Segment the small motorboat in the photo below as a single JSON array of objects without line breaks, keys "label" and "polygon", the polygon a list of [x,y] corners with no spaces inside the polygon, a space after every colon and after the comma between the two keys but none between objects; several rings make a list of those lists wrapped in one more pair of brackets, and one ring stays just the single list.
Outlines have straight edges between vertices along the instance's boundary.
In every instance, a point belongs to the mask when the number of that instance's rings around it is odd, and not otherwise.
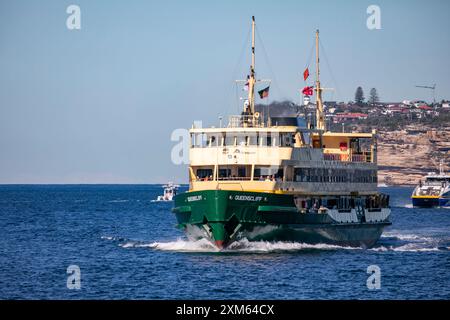
[{"label": "small motorboat", "polygon": [[159,195],[156,200],[152,200],[152,202],[161,202],[172,201],[174,196],[177,194],[177,191],[180,186],[175,184],[171,182],[167,183],[169,184],[163,185],[164,191],[163,195]]}]

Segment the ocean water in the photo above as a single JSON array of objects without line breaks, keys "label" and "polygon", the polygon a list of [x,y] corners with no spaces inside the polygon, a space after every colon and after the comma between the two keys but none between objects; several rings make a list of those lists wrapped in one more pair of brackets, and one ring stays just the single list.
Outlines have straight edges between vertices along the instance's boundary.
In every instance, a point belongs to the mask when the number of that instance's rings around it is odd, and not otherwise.
[{"label": "ocean water", "polygon": [[[381,188],[391,196],[393,225],[387,229],[374,249],[350,248],[326,245],[308,245],[300,243],[274,243],[241,241],[225,252],[218,252],[205,241],[189,242],[180,230],[175,228],[176,220],[170,209],[173,204],[151,202],[162,190],[160,185],[48,185],[42,186],[0,186],[0,299],[450,299],[450,209],[416,209],[411,207],[409,197],[411,188]],[[380,289],[367,288],[367,268],[373,264],[380,268]],[[81,289],[69,289],[67,268],[72,264],[80,268]]]}]

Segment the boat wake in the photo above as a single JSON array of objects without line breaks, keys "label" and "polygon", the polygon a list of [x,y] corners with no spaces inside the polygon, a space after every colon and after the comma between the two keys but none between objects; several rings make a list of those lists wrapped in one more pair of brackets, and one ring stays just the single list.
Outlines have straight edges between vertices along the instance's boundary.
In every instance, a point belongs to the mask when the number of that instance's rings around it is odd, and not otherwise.
[{"label": "boat wake", "polygon": [[183,240],[180,239],[173,242],[156,242],[150,245],[150,247],[157,250],[168,251],[195,252],[210,252],[233,253],[260,253],[283,252],[292,252],[306,250],[328,250],[351,249],[357,249],[359,248],[344,247],[325,244],[310,244],[290,242],[279,242],[257,241],[250,241],[246,239],[242,239],[234,242],[225,249],[220,250],[207,240],[203,239],[195,241]]},{"label": "boat wake", "polygon": [[105,236],[101,239],[117,242],[119,247],[127,249],[134,248],[147,248],[159,251],[201,253],[282,253],[322,250],[325,251],[350,250],[367,250],[377,252],[419,252],[450,251],[450,238],[445,239],[439,238],[428,237],[412,234],[405,234],[393,232],[386,232],[379,241],[373,248],[367,249],[360,247],[352,247],[327,244],[310,244],[294,242],[287,242],[251,241],[243,239],[233,242],[228,248],[220,250],[209,241],[205,239],[193,240],[177,239],[176,241],[160,242],[150,242],[133,240],[117,237]]},{"label": "boat wake", "polygon": [[392,231],[393,232],[385,232],[376,246],[370,249],[370,250],[382,252],[390,251],[405,252],[422,252],[445,251],[450,250],[450,238],[448,237],[425,236],[416,234],[401,233]]}]

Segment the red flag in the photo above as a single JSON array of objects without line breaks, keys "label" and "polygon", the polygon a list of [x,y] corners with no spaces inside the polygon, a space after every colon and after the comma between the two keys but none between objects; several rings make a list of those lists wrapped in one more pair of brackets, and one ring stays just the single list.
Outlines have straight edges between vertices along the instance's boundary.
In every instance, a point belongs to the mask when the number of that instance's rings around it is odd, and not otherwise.
[{"label": "red flag", "polygon": [[303,89],[302,91],[303,95],[308,96],[312,96],[313,94],[313,88],[312,86],[308,86],[304,88]]},{"label": "red flag", "polygon": [[306,80],[309,76],[309,72],[308,68],[306,68],[303,74],[304,80],[305,82]]}]

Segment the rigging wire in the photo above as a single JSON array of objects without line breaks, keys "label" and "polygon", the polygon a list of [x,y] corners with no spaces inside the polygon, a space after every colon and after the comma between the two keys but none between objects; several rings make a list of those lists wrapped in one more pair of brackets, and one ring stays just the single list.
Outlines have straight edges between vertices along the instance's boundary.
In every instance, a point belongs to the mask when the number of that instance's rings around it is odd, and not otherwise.
[{"label": "rigging wire", "polygon": [[320,39],[319,38],[319,43],[324,56],[327,67],[330,73],[330,76],[333,83],[336,88],[337,98],[339,98],[339,100],[343,101],[342,98],[341,92],[339,88],[338,83],[335,78],[333,73],[324,47]]},{"label": "rigging wire", "polygon": [[246,37],[241,49],[237,62],[233,70],[233,71],[232,75],[234,79],[236,76],[236,74],[241,65],[241,63],[243,60],[243,58],[245,51],[249,46],[248,44],[249,42],[251,31],[251,26],[248,30]]},{"label": "rigging wire", "polygon": [[235,98],[230,100],[236,100],[230,102],[229,110],[229,112],[230,110],[233,114],[235,106],[239,114],[240,103],[237,83],[235,82],[238,70],[239,69],[241,68],[242,63],[244,54],[246,49],[248,49],[248,45],[250,37],[251,31],[251,26],[250,26],[247,33],[246,37],[241,48],[240,54],[239,55],[235,66],[232,73],[232,78],[231,80],[232,84],[230,92],[228,94],[233,97],[233,90],[235,90]]},{"label": "rigging wire", "polygon": [[265,59],[270,73],[276,88],[282,97],[286,97],[286,96],[279,86],[278,83],[277,79],[270,63],[270,61],[268,55],[261,37],[257,25],[255,29],[256,31],[256,33],[261,44],[261,46],[263,53]]},{"label": "rigging wire", "polygon": [[[308,57],[307,62],[304,69],[305,70],[310,68],[312,59],[313,59],[313,55],[315,46],[315,41],[313,41],[309,53]],[[300,92],[299,94],[300,96],[299,106],[303,106],[304,109],[307,106],[303,105],[302,97],[303,97],[302,89],[301,87],[299,88]],[[306,80],[305,80],[304,80],[307,86],[308,84]],[[303,75],[301,75],[302,80],[303,79]]]},{"label": "rigging wire", "polygon": [[235,100],[236,104],[235,106],[237,110],[237,113],[235,114],[239,114],[239,96],[238,87],[237,83],[234,84],[235,92]]},{"label": "rigging wire", "polygon": [[[312,45],[309,54],[307,62],[307,65],[305,66],[305,70],[310,68],[311,62],[313,58],[313,54],[315,46],[315,42],[313,40]],[[302,99],[303,95],[302,90],[300,87],[300,105],[303,105]]]},{"label": "rigging wire", "polygon": [[315,43],[313,42],[311,47],[307,62],[307,66],[306,64],[305,69],[310,67],[313,54],[315,45]]}]

